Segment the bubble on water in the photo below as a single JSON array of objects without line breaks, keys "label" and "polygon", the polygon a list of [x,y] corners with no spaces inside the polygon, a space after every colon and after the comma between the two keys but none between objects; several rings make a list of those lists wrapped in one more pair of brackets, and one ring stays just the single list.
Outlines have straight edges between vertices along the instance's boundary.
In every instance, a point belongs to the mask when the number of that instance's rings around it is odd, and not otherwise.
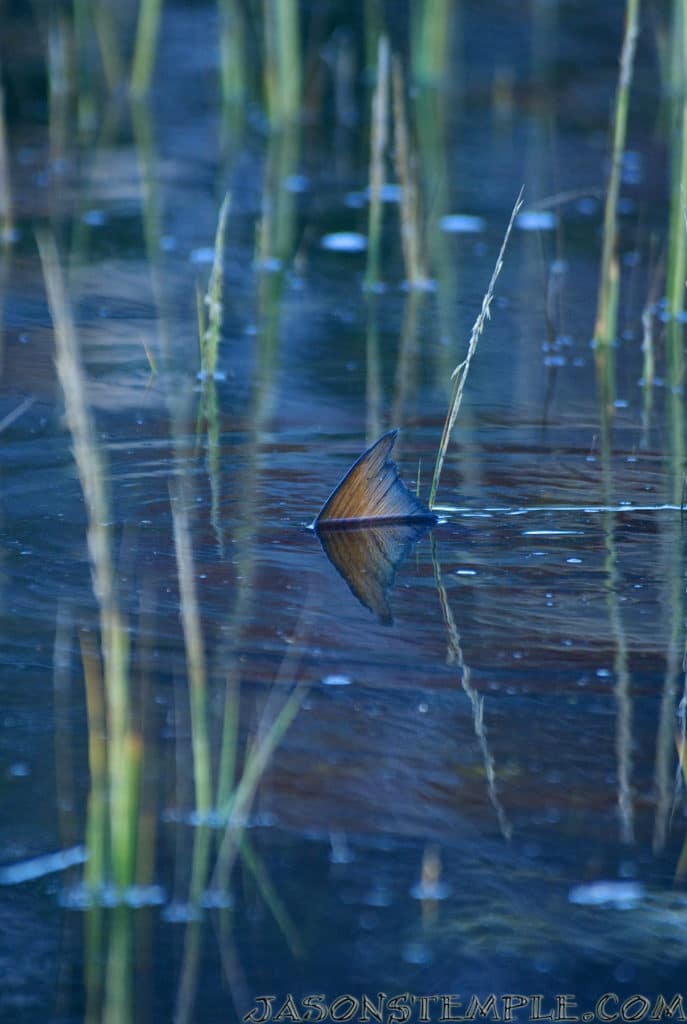
[{"label": "bubble on water", "polygon": [[597,199],[593,197],[581,197],[576,204],[576,208],[578,212],[585,216],[591,216],[597,213],[599,207],[599,203]]},{"label": "bubble on water", "polygon": [[309,187],[309,180],[305,175],[299,174],[294,174],[289,176],[285,180],[285,186],[286,190],[292,193],[302,193],[307,191]]},{"label": "bubble on water", "polygon": [[165,906],[160,915],[164,921],[174,924],[184,924],[199,920],[202,916],[200,908],[190,903],[180,901],[176,901]]},{"label": "bubble on water", "polygon": [[94,227],[103,226],[107,220],[106,214],[102,210],[96,209],[90,209],[84,213],[82,218],[84,223],[89,226]]},{"label": "bubble on water", "polygon": [[163,905],[166,897],[164,889],[158,885],[138,885],[127,888],[124,894],[123,901],[126,905],[134,908],[138,908]]},{"label": "bubble on water", "polygon": [[600,880],[594,882],[575,886],[569,891],[568,900],[573,904],[585,906],[611,906],[617,909],[634,909],[645,895],[645,887],[640,883],[636,882],[612,880]]},{"label": "bubble on water", "polygon": [[556,217],[551,211],[545,210],[526,210],[519,214],[515,222],[517,227],[525,231],[543,231],[554,230],[556,226]]},{"label": "bubble on water", "polygon": [[321,239],[320,244],[323,249],[330,251],[348,253],[357,253],[364,252],[367,248],[367,238],[363,234],[355,232],[338,232],[325,235]]},{"label": "bubble on water", "polygon": [[451,214],[442,217],[439,222],[439,226],[441,230],[448,233],[467,234],[481,233],[485,228],[485,219],[479,216],[466,214]]},{"label": "bubble on water", "polygon": [[[383,183],[380,187],[379,194],[380,198],[383,202],[392,203],[400,202],[402,194],[402,187],[396,183]],[[369,187],[366,191],[366,196],[369,198],[371,191]]]},{"label": "bubble on water", "polygon": [[191,263],[198,265],[203,264],[211,264],[214,259],[214,248],[210,247],[200,247],[191,251],[190,258]]},{"label": "bubble on water", "polygon": [[426,882],[420,881],[411,887],[410,894],[414,899],[438,901],[446,899],[449,896],[450,890],[448,885],[440,881],[432,881]]},{"label": "bubble on water", "polygon": [[201,906],[205,909],[223,909],[232,908],[234,901],[232,894],[228,892],[216,889],[209,889],[204,892],[200,901]]}]

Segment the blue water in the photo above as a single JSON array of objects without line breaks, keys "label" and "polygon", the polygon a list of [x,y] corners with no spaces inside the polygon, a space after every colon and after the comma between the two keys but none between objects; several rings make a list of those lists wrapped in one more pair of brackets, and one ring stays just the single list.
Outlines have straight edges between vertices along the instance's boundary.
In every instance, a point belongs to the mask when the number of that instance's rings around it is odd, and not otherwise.
[{"label": "blue water", "polygon": [[[365,251],[321,245],[328,234],[367,234],[369,81],[363,71],[362,10],[302,8],[310,35],[308,96],[299,130],[267,131],[256,73],[244,109],[223,120],[216,75],[214,6],[166,4],[150,105],[138,117],[93,74],[94,124],[70,96],[63,132],[54,108],[49,132],[41,36],[22,4],[3,16],[13,49],[3,61],[11,192],[17,238],[0,251],[1,354],[0,421],[33,399],[0,433],[1,636],[0,1017],[11,1021],[238,1020],[272,993],[274,1016],[291,992],[302,1016],[305,995],[412,995],[540,993],[549,1010],[557,993],[575,993],[580,1015],[605,993],[671,997],[683,984],[687,945],[684,881],[685,800],[676,750],[684,685],[683,419],[681,390],[669,376],[660,308],[651,308],[655,234],[667,226],[667,147],[651,25],[642,23],[621,199],[619,322],[613,416],[602,417],[592,348],[609,134],[624,6],[535,4],[526,12],[505,2],[454,10],[449,79],[436,94],[415,91],[416,112],[430,95],[439,141],[426,138],[419,151],[427,224],[464,214],[431,236],[431,290],[413,293],[405,286],[395,190],[384,205],[381,289],[364,291]],[[88,558],[86,513],[54,365],[54,335],[32,231],[48,223],[65,268],[106,484],[116,588],[131,647],[131,719],[142,753],[134,885],[88,888],[98,741],[106,743],[88,707],[84,652],[101,650],[99,615]],[[306,526],[365,445],[393,425],[401,430],[395,453],[403,479],[427,495],[453,368],[463,357],[516,195],[524,182],[528,214],[514,229],[437,495],[446,519],[412,547],[387,594],[391,626],[361,603]],[[226,709],[237,715],[238,772],[295,688],[299,705],[241,818],[242,840],[227,886],[214,873],[225,822],[195,812],[193,726],[172,510],[185,507],[207,682],[207,735],[213,785],[220,784]],[[203,421],[195,290],[208,287],[218,206],[231,190],[225,249],[223,320],[214,413]],[[350,46],[354,120],[336,119],[331,68]],[[655,381],[646,384],[640,315],[648,300],[656,339]],[[393,43],[407,57],[403,10],[387,10]],[[122,14],[122,46],[129,53],[133,11]]]}]

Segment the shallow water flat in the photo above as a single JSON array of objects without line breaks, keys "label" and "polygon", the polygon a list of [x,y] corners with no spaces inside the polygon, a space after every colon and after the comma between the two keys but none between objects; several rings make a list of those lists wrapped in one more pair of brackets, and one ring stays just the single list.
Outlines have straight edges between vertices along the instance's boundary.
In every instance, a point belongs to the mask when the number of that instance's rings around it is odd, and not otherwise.
[{"label": "shallow water flat", "polygon": [[[133,105],[99,79],[96,34],[64,107],[41,45],[68,59],[79,34],[70,21],[46,17],[44,38],[17,4],[7,24],[17,52],[3,57],[12,223],[0,248],[0,590],[1,966],[0,1016],[16,1021],[241,1019],[261,994],[326,995],[480,993],[576,993],[581,1013],[603,994],[680,992],[687,950],[685,934],[684,657],[685,636],[683,322],[668,313],[657,240],[668,232],[667,154],[677,146],[659,96],[661,49],[641,30],[618,216],[619,325],[608,352],[593,344],[610,112],[624,5],[534,5],[526,18],[516,5],[447,5],[447,76],[428,78],[417,27],[433,6],[415,2],[385,11],[393,50],[402,56],[429,283],[408,287],[401,226],[403,190],[391,147],[384,162],[380,280],[367,288],[371,74],[366,46],[377,5],[301,5],[304,78],[299,118],[275,128],[256,72],[245,69],[242,97],[222,106],[206,43],[227,29],[213,5],[165,4],[151,100]],[[356,457],[387,430],[400,428],[394,454],[403,481],[426,498],[455,366],[462,361],[514,200],[524,180],[528,205],[515,225],[437,492],[438,524],[392,538],[369,535],[327,547],[308,526]],[[81,396],[92,420],[81,450],[54,360],[59,346],[33,230],[47,219],[55,239],[83,370]],[[230,190],[219,299],[211,294],[218,208]],[[84,446],[98,464],[103,516],[82,489]],[[242,46],[264,68],[263,21],[251,13]],[[136,21],[125,4],[113,24],[128,54]],[[205,341],[221,306],[217,365],[210,369]],[[672,27],[656,13],[656,42]],[[209,332],[199,336],[197,292]]]}]

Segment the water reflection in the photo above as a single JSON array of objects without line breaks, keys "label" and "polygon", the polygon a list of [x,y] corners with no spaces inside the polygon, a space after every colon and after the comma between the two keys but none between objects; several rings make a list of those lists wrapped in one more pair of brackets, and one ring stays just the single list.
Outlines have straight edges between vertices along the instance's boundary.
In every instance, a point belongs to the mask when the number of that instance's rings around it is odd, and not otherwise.
[{"label": "water reflection", "polygon": [[376,527],[370,525],[341,527],[323,525],[317,528],[317,535],[327,556],[346,582],[355,597],[375,614],[381,623],[389,625],[393,622],[387,592],[393,586],[397,570],[416,542],[426,535],[430,527],[428,523],[409,523],[389,523]]}]

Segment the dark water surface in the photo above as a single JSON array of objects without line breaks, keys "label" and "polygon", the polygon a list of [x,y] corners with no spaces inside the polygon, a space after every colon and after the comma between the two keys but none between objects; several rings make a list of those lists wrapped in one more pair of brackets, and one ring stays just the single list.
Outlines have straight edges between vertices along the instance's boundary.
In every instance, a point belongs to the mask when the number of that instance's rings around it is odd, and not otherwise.
[{"label": "dark water surface", "polygon": [[[557,993],[576,993],[580,1016],[604,993],[670,997],[683,989],[687,956],[684,795],[676,749],[684,690],[683,381],[667,364],[657,272],[667,227],[669,139],[659,73],[663,7],[646,7],[638,48],[619,211],[620,298],[615,391],[604,416],[592,348],[612,106],[622,34],[623,4],[502,3],[452,5],[448,80],[411,90],[433,286],[416,292],[405,287],[396,202],[385,202],[380,289],[364,291],[365,253],[323,247],[325,235],[367,232],[369,76],[364,75],[364,5],[308,4],[301,10],[307,42],[301,126],[270,131],[253,84],[240,108],[221,113],[214,5],[165,4],[151,101],[134,111],[120,93],[106,96],[96,57],[87,48],[80,86],[46,96],[45,52],[58,63],[67,23],[16,4],[3,11],[2,59],[12,224],[0,253],[0,419],[32,400],[0,433],[1,809],[0,828],[0,1016],[11,1021],[233,1021],[249,1011],[258,995],[324,994],[437,994],[540,993],[549,1012]],[[454,367],[463,357],[516,194],[524,182],[527,214],[514,229],[488,324],[476,355],[437,499],[447,518],[413,545],[387,595],[393,622],[385,624],[358,601],[306,526],[354,458],[385,429],[402,428],[395,452],[403,479],[427,492]],[[98,818],[119,758],[98,714],[99,612],[88,563],[87,516],[54,366],[54,333],[33,232],[37,223],[54,232],[68,285],[105,474],[117,590],[130,645],[128,706],[138,773],[130,818]],[[237,729],[237,779],[297,687],[298,711],[227,834],[241,842],[228,878],[215,866],[226,829],[216,791],[231,793],[226,756]],[[200,383],[195,290],[207,288],[218,207],[231,190],[224,260],[224,314],[216,388]],[[204,664],[196,676],[184,635],[172,506],[191,549]],[[121,833],[134,837],[132,883],[118,893],[107,864],[94,880],[95,849],[107,851]],[[200,814],[194,782],[203,741],[210,760],[214,812]],[[392,45],[407,58],[406,5],[386,10]],[[654,378],[647,387],[641,316],[646,305],[656,344]],[[206,689],[202,729],[188,700],[196,684]],[[34,860],[63,849],[72,863]],[[262,29],[252,17],[249,56]]]}]

